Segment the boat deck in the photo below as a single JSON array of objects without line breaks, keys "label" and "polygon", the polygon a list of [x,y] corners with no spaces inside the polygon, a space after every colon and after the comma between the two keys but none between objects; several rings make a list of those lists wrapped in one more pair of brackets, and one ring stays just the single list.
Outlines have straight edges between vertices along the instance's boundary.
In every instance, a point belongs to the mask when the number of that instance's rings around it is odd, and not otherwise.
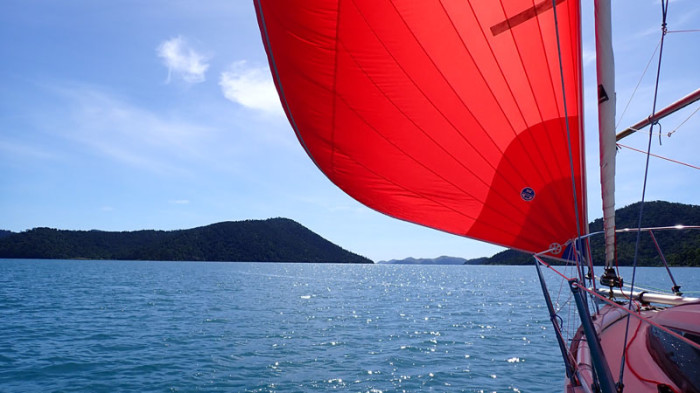
[{"label": "boat deck", "polygon": [[[689,370],[689,376],[675,371],[674,367],[682,367],[683,364],[675,365],[668,363],[659,364],[655,359],[654,353],[665,349],[658,347],[665,344],[652,344],[651,335],[666,334],[635,317],[629,319],[629,328],[624,375],[624,392],[698,392],[700,388],[696,384],[696,380],[699,376],[697,371]],[[618,380],[620,373],[620,365],[624,347],[624,340],[627,321],[625,310],[605,305],[595,317],[594,326],[599,335],[601,346],[604,350],[607,362],[614,379]],[[649,309],[641,312],[642,316],[674,330],[694,333],[700,320],[700,302],[664,309]],[[576,354],[577,369],[581,386],[573,386],[567,381],[566,392],[573,393],[593,391],[589,388],[593,380],[592,365],[584,332],[580,328],[573,339],[572,352]],[[696,350],[690,349],[690,355],[694,360],[698,355]],[[673,349],[678,349],[678,343],[670,343]],[[693,368],[692,359],[689,367]]]}]

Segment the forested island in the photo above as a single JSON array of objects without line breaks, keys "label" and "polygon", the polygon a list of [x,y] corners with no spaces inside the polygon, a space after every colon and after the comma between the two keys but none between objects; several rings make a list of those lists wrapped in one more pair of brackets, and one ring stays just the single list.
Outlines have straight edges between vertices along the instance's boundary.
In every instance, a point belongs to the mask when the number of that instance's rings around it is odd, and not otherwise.
[{"label": "forested island", "polygon": [[[80,231],[38,228],[19,233],[0,230],[0,258],[146,260],[187,261],[313,262],[372,263],[369,259],[347,251],[323,238],[293,220],[282,218],[219,223],[191,229],[168,231],[146,230],[128,232]],[[674,266],[700,266],[700,230],[686,229],[653,232],[668,263]],[[645,203],[643,227],[650,227],[700,224],[700,206],[656,201]],[[513,250],[507,250],[489,257],[470,259],[444,256],[431,259],[408,258],[401,260],[380,261],[379,263],[406,264],[524,265],[533,263],[531,255]],[[661,261],[650,235],[645,231],[641,237],[638,262],[640,266],[661,266]],[[632,265],[636,231],[617,235],[617,255],[620,266]],[[639,203],[616,210],[617,228],[636,228],[639,211]],[[603,235],[592,237],[591,245],[595,264],[601,264],[603,259]],[[602,231],[602,218],[590,223],[590,232]]]},{"label": "forested island", "polygon": [[[700,266],[700,230],[694,229],[677,230],[654,231],[654,235],[669,265],[676,266]],[[679,224],[688,225],[700,225],[700,206],[660,201],[645,202],[643,214],[642,227],[651,227],[674,226]],[[619,266],[629,266],[633,264],[635,244],[637,236],[636,232],[617,233],[617,258]],[[642,231],[638,259],[638,266],[662,266],[662,262],[659,256],[650,234]],[[524,265],[533,263],[531,255],[513,250],[506,250],[484,260],[479,264],[508,265]],[[632,228],[637,228],[639,216],[639,202],[616,210],[616,225],[617,229]],[[591,245],[593,260],[595,264],[602,264],[604,259],[604,239],[602,235],[591,237]],[[591,233],[603,231],[603,219],[599,218],[590,223],[589,228]]]},{"label": "forested island", "polygon": [[372,263],[369,259],[347,251],[316,234],[293,220],[282,218],[219,223],[191,229],[168,231],[147,230],[124,232],[58,230],[50,228],[37,228],[19,233],[0,231],[0,258],[65,259],[192,261],[305,262]]},{"label": "forested island", "polygon": [[394,264],[417,265],[453,265],[476,264],[482,264],[489,259],[485,257],[467,260],[459,257],[441,256],[436,258],[413,258],[411,257],[399,260],[395,259],[384,261],[378,261],[379,264]]},{"label": "forested island", "polygon": [[[700,229],[693,229],[656,231],[654,235],[661,248],[668,263],[673,266],[700,266]],[[643,217],[643,227],[652,227],[700,224],[700,206],[658,201],[646,202]],[[435,265],[439,264],[488,265],[523,265],[534,264],[530,254],[514,250],[506,250],[489,257],[471,259],[443,256],[436,258],[409,258],[398,260],[378,261],[383,264],[422,264]],[[632,264],[636,239],[636,231],[617,234],[617,251],[619,266],[628,266]],[[652,239],[648,232],[642,232],[638,260],[639,266],[663,266]],[[616,210],[616,218],[617,228],[636,228],[638,222],[639,202]],[[591,246],[594,263],[601,265],[604,257],[604,240],[602,235],[592,237]],[[603,218],[595,220],[589,224],[591,234],[603,230]]]}]

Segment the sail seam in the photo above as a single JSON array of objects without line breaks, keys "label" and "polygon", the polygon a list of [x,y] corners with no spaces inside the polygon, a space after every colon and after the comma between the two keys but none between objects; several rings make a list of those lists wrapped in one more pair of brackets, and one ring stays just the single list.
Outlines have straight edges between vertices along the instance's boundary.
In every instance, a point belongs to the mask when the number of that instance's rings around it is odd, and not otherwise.
[{"label": "sail seam", "polygon": [[[454,94],[458,99],[464,108],[479,126],[481,130],[488,138],[492,142],[494,146],[500,153],[504,153],[495,141],[488,133],[485,128],[474,114],[472,111],[455,89],[448,83],[448,85]],[[418,39],[409,25],[402,19],[404,25],[411,33],[415,41],[421,48],[427,59],[429,59],[435,69],[442,77],[443,81],[448,82],[447,78],[430,56],[428,54],[424,47]],[[458,127],[446,116],[437,107],[427,96],[422,89],[418,88],[418,86],[408,75],[403,68],[396,60],[386,46],[385,48],[392,58],[416,87],[420,90],[423,95],[443,117],[447,121],[452,125],[454,130],[458,131]],[[468,48],[465,45],[465,50],[475,65],[475,69],[479,69],[476,66],[476,62],[474,62],[474,58]],[[517,171],[517,167],[511,164],[511,165],[521,177],[521,181],[525,182],[524,176]],[[469,141],[462,135],[460,135],[466,143],[473,147]],[[517,134],[514,128],[511,123],[511,128],[516,136]],[[445,12],[447,19],[451,21],[447,12]],[[489,88],[492,94],[493,99],[497,98]],[[512,188],[513,192],[517,192],[517,188]],[[501,111],[506,118],[505,113],[501,107]],[[498,169],[492,165],[489,165],[495,170]],[[484,162],[491,163],[482,156],[484,158]],[[394,9],[399,13],[394,4]],[[496,101],[500,109],[500,104]],[[380,42],[384,45],[381,39]],[[484,80],[483,75],[482,76],[482,80]],[[444,12],[444,5],[443,10]]]},{"label": "sail seam", "polygon": [[[550,61],[545,48],[543,38],[543,32],[539,17],[535,17],[534,20],[537,25],[540,36],[541,50],[545,54],[543,57],[548,69],[551,69]],[[555,106],[560,119],[564,117],[567,133],[571,132],[570,131],[568,112],[566,108],[566,91],[562,87],[562,96],[564,103],[564,115],[562,115],[559,105]],[[558,18],[556,16],[558,6],[561,0],[546,0],[552,5],[547,9],[551,9],[555,17],[554,27],[558,38],[559,38]],[[572,182],[575,182],[575,175],[573,167],[571,137],[567,135],[567,146],[569,150],[571,170],[569,174],[572,178]],[[557,40],[557,51],[559,58],[559,69],[562,80],[563,87],[564,72],[561,55],[561,47]],[[553,98],[556,97],[557,91],[555,87],[555,83],[551,73],[548,73],[547,75]],[[566,173],[563,167],[557,165],[558,172],[558,176],[565,177]],[[555,177],[549,167],[546,167],[547,173],[551,179]],[[564,204],[555,204],[561,215]],[[551,150],[555,150],[551,139],[546,139],[549,145]],[[574,204],[577,204],[576,194],[574,192],[573,198]],[[577,218],[576,224],[578,229],[580,223]],[[549,123],[545,127],[549,130]],[[580,238],[580,231],[578,235]]]},{"label": "sail seam", "polygon": [[[525,125],[529,125],[525,118],[520,102],[516,99],[511,84],[506,76],[501,64],[498,59],[494,51],[494,49],[487,37],[485,33],[485,29],[478,17],[476,16],[476,12],[470,2],[469,7],[472,15],[479,25],[483,37],[494,61],[497,65],[502,79],[510,94],[512,100],[517,108],[521,119]],[[499,108],[508,120],[515,135],[518,135],[514,128],[510,119],[505,113],[499,101],[498,103]],[[518,55],[520,56],[520,51],[517,45],[515,45],[515,39],[512,30],[508,30],[511,32],[511,38],[515,47],[517,48]],[[538,110],[540,119],[545,128],[549,130],[549,125],[544,125],[543,117],[538,105]],[[539,144],[533,142],[538,155],[543,155],[543,152],[539,148]],[[555,177],[551,173],[548,168],[545,168],[550,181],[553,181]],[[528,82],[533,98],[535,95],[528,76]],[[462,39],[463,46],[468,53],[470,53],[464,40]],[[566,216],[562,214],[561,206],[557,204],[558,209],[561,217]],[[559,227],[566,227],[565,223],[561,221],[558,221]],[[521,140],[518,139],[517,143],[524,149],[525,148]],[[541,179],[544,179],[543,174],[538,170],[536,170]],[[504,7],[503,9],[503,4],[501,1],[501,8],[505,16],[506,14]],[[550,151],[555,151],[555,150],[550,141]],[[533,168],[536,168],[530,156],[529,158]],[[507,162],[513,167],[514,165],[506,158]],[[489,89],[494,97],[493,91],[489,87]],[[566,175],[561,174],[561,178]],[[522,62],[522,56],[521,58],[521,64]],[[558,236],[554,236],[555,239]]]},{"label": "sail seam", "polygon": [[[493,47],[486,36],[484,27],[478,17],[471,3],[468,4],[473,17],[476,19],[483,37],[488,47],[494,62],[498,65],[498,69],[501,76],[502,80],[507,87],[511,97],[515,105],[518,109],[518,112],[522,121],[526,126],[526,128],[530,128],[530,126],[526,120],[521,106],[516,98],[510,83],[504,72],[498,57],[496,55]],[[515,137],[514,139],[525,151],[525,147],[522,142],[522,141],[517,138],[518,133],[515,129],[510,118],[505,112],[500,102],[496,101],[498,106],[504,116],[508,121]],[[531,157],[527,156],[531,163],[531,167],[535,169],[540,179],[544,179],[544,177],[534,163]],[[466,51],[473,57],[462,37],[458,34]],[[538,107],[540,122],[546,129],[548,126],[544,124],[544,120]],[[539,148],[539,144],[532,142],[539,155],[543,155]],[[528,77],[528,83],[530,86],[530,91],[534,101],[535,95]],[[506,157],[504,157],[511,167],[517,168],[519,167],[515,165]],[[512,30],[509,30],[514,46],[517,48]],[[550,182],[554,180],[554,176],[550,173],[548,173]],[[489,90],[494,98],[497,98],[490,86],[489,85]],[[502,3],[500,4],[505,17],[506,13]],[[522,68],[523,72],[527,76],[526,68]],[[478,66],[477,68],[484,79],[483,74]],[[550,151],[554,150],[550,143]],[[453,22],[453,28],[456,30]],[[522,64],[522,57],[520,57],[521,62]],[[544,169],[549,172],[548,168]],[[517,51],[519,54],[519,48]]]},{"label": "sail seam", "polygon": [[[370,124],[355,110],[348,105],[346,105],[350,111],[356,114],[359,119],[360,119],[380,137],[407,156],[411,158],[414,162],[427,170],[437,177],[441,179],[446,183],[451,185],[465,194],[477,201],[484,202],[477,198],[468,191],[450,181],[440,174],[434,171],[398,146],[380,133]],[[472,174],[475,178],[480,180],[484,185],[488,185],[485,181],[479,177],[477,173],[462,164],[439,144],[433,140],[431,136],[427,133],[419,126],[387,96],[386,96],[382,90],[377,87],[383,96],[384,95],[388,102],[412,124],[428,138],[430,139],[447,154],[453,158],[467,171]],[[501,211],[484,204],[483,207],[495,213],[501,217],[506,221],[511,223],[516,224],[508,215],[504,215]],[[367,77],[371,79],[355,60],[351,55],[349,55],[355,62],[358,67]],[[506,199],[501,197],[505,203],[517,208],[516,206]],[[394,182],[390,181],[384,177],[377,175],[390,183],[403,188]],[[477,218],[459,213],[471,219],[475,220]],[[368,170],[369,169],[355,160],[352,160]],[[423,196],[422,194],[411,191],[414,194]],[[513,236],[517,237],[519,233],[514,233]],[[342,97],[338,97],[343,101]],[[458,211],[451,208],[451,210]],[[528,241],[532,243],[536,242]]]},{"label": "sail seam", "polygon": [[[386,46],[372,26],[362,13],[360,14],[366,24],[384,48],[389,56],[393,59],[395,64],[399,67],[406,76],[421,93],[432,106],[456,132],[460,129],[446,116],[440,110],[426,95],[424,91],[418,87],[418,86],[396,59]],[[461,166],[471,173],[485,185],[489,184],[469,168],[465,166],[460,160],[457,160],[455,156],[451,154],[442,146],[438,143],[424,130],[420,127],[385,94],[383,90],[382,91],[373,80],[375,86],[399,112],[427,137],[431,140],[442,150],[457,162]],[[486,133],[484,128],[465,103],[461,99],[457,93],[453,90],[455,94],[460,100],[465,109],[477,123],[483,132],[493,141],[493,139]],[[486,163],[495,170],[497,169],[483,156],[479,150],[475,147],[458,132],[466,144],[472,147],[483,160]],[[428,59],[432,60],[427,54],[422,46],[415,36],[413,32],[403,19],[402,20],[407,29],[413,34],[414,38],[418,44],[424,51]],[[509,200],[499,195],[503,201],[518,211],[521,210]],[[360,66],[358,62],[356,63],[361,71],[371,80],[368,74]],[[433,63],[437,71],[443,76],[443,80],[447,81],[445,77],[437,67],[434,63]],[[549,232],[546,228],[539,226],[539,228],[545,232]],[[519,191],[511,185],[512,191],[517,192]],[[491,209],[492,211],[500,213],[499,210]],[[517,169],[517,166],[511,165],[513,168]],[[521,180],[525,181],[524,177],[521,176]],[[348,55],[352,58],[349,50]],[[394,7],[398,15],[398,10]],[[485,204],[484,208],[489,208]],[[356,3],[355,7],[359,10]],[[494,145],[497,147],[494,140]],[[462,190],[459,186],[458,189]],[[551,235],[555,235],[553,232]]]},{"label": "sail seam", "polygon": [[[528,122],[526,120],[521,106],[516,98],[511,85],[503,70],[500,62],[494,51],[492,46],[485,33],[484,28],[476,14],[473,6],[469,3],[470,10],[472,15],[479,25],[479,29],[482,34],[491,54],[493,60],[497,65],[503,82],[507,88],[513,102],[518,109],[518,112],[523,123],[529,128]],[[517,138],[518,134],[514,126],[512,121],[503,108],[502,104],[498,100],[492,88],[488,85],[488,90],[494,98],[501,112],[508,122],[515,138],[513,139],[525,150],[526,150],[521,140]],[[465,50],[473,60],[474,58],[464,40],[457,30],[452,19],[443,5],[442,8],[450,21]],[[541,179],[545,178],[534,163],[531,156],[527,156],[532,168],[536,170]],[[519,170],[519,166],[514,165],[509,158],[504,156],[504,160],[522,177]],[[482,70],[477,66],[477,62],[474,61],[475,67],[479,72],[483,80],[485,80]],[[539,149],[539,144],[532,142],[539,155],[544,155]],[[548,125],[544,125],[543,117],[540,113],[541,124],[548,130]],[[550,182],[554,182],[554,176],[548,172]],[[550,143],[550,151],[554,150]]]},{"label": "sail seam", "polygon": [[[379,174],[355,159],[352,159],[352,161],[374,175],[399,188],[413,195],[419,196],[469,219],[476,220],[476,217],[472,217],[439,201],[432,198],[429,195],[411,190]],[[520,235],[520,233],[514,233],[506,231],[502,228],[491,225],[487,222],[482,224],[490,228],[505,234],[515,237]],[[445,232],[454,233],[466,237],[473,238],[466,231],[462,233],[446,231],[446,230],[435,227],[432,228]],[[491,240],[479,239],[497,245],[506,246]],[[531,252],[517,247],[507,246],[516,249],[526,252]],[[373,208],[375,210],[383,214],[394,217],[393,215],[383,212]],[[519,237],[529,243],[534,243],[533,241],[522,237]],[[408,221],[400,217],[395,217],[404,221]],[[372,203],[367,203],[368,206],[372,207]],[[431,227],[433,226],[421,224],[425,226]],[[506,219],[509,217],[501,215]],[[358,117],[364,121],[359,115]],[[338,150],[342,152],[342,148]],[[375,129],[370,126],[370,128]]]},{"label": "sail seam", "polygon": [[332,105],[331,112],[331,134],[330,139],[331,149],[330,170],[335,172],[335,163],[336,153],[335,140],[336,128],[337,102],[338,96],[337,92],[338,72],[338,61],[339,53],[338,48],[340,44],[340,20],[341,12],[340,12],[342,0],[338,0],[336,13],[337,11],[335,30],[336,37],[334,51],[335,49],[334,58],[333,81],[332,91],[331,91],[333,98],[331,105]]}]

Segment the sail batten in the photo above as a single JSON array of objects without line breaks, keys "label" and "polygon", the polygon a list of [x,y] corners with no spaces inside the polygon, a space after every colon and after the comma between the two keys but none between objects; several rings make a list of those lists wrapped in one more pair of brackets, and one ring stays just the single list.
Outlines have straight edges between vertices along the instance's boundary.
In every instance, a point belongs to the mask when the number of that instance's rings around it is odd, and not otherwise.
[{"label": "sail batten", "polygon": [[[256,0],[256,8],[275,83],[291,125],[308,154],[331,181],[360,202],[387,215],[440,230],[530,252],[539,252],[572,239],[586,218],[577,223],[573,206],[584,207],[585,200],[574,201],[570,184],[584,185],[581,116],[579,8],[576,1],[561,0],[548,9],[529,0],[518,0],[487,8],[485,2],[419,2],[404,0]],[[561,102],[565,98],[555,82],[560,79],[556,47],[542,37],[554,32],[553,11],[562,13],[566,64],[565,79],[573,88],[565,95],[572,109],[565,115]],[[566,116],[572,126],[575,169],[570,170],[565,130]],[[494,36],[491,27],[508,20],[509,28]]]}]

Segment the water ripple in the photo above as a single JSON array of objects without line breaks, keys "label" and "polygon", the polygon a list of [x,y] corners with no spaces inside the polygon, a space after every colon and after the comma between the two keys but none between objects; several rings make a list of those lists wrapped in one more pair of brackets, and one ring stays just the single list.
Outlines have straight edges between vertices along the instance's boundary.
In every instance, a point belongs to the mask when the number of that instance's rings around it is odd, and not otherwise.
[{"label": "water ripple", "polygon": [[560,362],[532,268],[464,266],[370,266],[281,264],[2,260],[0,264],[0,392],[85,392],[137,391],[142,392],[236,391],[251,392],[320,392],[333,391],[372,392],[431,391],[492,392],[548,392],[563,383],[564,370]]}]

